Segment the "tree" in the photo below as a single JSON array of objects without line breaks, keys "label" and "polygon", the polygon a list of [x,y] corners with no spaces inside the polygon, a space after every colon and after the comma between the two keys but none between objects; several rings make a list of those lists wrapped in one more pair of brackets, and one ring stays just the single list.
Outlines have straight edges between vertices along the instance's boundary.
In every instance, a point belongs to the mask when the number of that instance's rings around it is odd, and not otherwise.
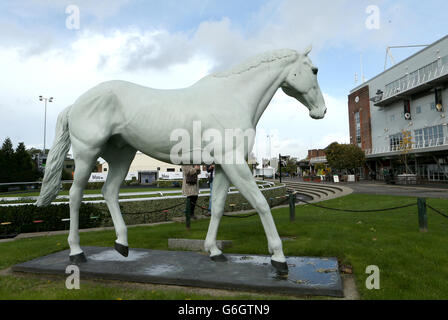
[{"label": "tree", "polygon": [[10,138],[6,138],[0,150],[0,183],[15,182],[24,182],[35,181],[38,176],[37,168],[34,163],[30,154],[26,149],[23,142],[19,143],[19,144],[14,152],[12,141],[11,143]]},{"label": "tree", "polygon": [[33,165],[33,161],[28,151],[27,151],[23,142],[20,142],[14,154],[14,160],[15,164],[14,166],[16,170],[15,175],[15,181],[20,182],[26,182],[35,181],[38,176],[35,165]]},{"label": "tree", "polygon": [[5,139],[5,140],[0,151],[0,182],[11,182],[13,177],[13,171],[14,161],[13,157],[14,155],[14,151],[12,143],[10,138],[9,137]]},{"label": "tree", "polygon": [[402,138],[400,141],[399,149],[401,154],[402,162],[404,163],[405,169],[405,173],[408,174],[410,173],[410,170],[408,166],[408,154],[412,149],[412,145],[413,143],[411,131],[402,130]]},{"label": "tree", "polygon": [[341,144],[334,142],[328,146],[325,150],[327,161],[330,167],[335,170],[340,171],[348,171],[353,173],[354,169],[362,167],[365,162],[365,154],[363,150],[356,145],[348,144]]},{"label": "tree", "polygon": [[288,159],[285,166],[282,165],[282,173],[287,173],[290,175],[292,175],[297,172],[297,159],[295,158],[288,158]]}]

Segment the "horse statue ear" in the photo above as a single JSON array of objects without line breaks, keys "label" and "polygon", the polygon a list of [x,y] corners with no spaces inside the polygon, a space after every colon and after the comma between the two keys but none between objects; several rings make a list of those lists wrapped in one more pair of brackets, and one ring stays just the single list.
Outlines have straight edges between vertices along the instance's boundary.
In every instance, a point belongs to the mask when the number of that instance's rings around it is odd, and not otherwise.
[{"label": "horse statue ear", "polygon": [[308,56],[312,49],[312,45],[310,44],[306,49],[304,52],[304,55],[307,56]]}]

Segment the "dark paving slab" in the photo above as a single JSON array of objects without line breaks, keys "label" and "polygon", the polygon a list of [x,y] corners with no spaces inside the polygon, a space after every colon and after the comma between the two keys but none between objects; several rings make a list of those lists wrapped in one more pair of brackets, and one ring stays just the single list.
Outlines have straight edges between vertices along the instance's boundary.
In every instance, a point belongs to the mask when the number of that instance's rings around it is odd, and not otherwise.
[{"label": "dark paving slab", "polygon": [[[342,283],[338,268],[337,258],[286,257],[289,267],[289,273],[287,277],[278,276],[270,263],[270,257],[257,255],[226,254],[228,262],[214,262],[206,255],[200,253],[179,251],[169,251],[138,249],[131,249],[127,258],[123,257],[111,248],[93,247],[84,247],[88,262],[80,265],[80,277],[92,278],[162,284],[180,285],[210,288],[238,290],[250,290],[268,293],[278,293],[298,295],[309,295],[343,297]],[[68,256],[70,252],[66,250],[29,261],[12,267],[13,272],[41,273],[46,274],[65,274],[66,267],[70,264]]]}]

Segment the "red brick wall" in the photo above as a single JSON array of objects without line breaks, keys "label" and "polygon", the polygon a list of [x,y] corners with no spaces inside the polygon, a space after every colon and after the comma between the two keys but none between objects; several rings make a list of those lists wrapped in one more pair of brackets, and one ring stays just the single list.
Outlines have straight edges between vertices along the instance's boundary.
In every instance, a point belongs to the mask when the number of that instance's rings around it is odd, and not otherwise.
[{"label": "red brick wall", "polygon": [[[348,110],[349,116],[350,138],[350,144],[356,144],[356,132],[355,113],[359,112],[360,116],[361,130],[361,141],[363,150],[370,149],[372,148],[371,126],[371,122],[369,94],[369,87],[370,86],[366,85],[348,96]],[[358,103],[355,102],[356,97],[360,97]]]},{"label": "red brick wall", "polygon": [[317,157],[321,157],[325,156],[325,151],[321,149],[314,149],[312,150],[308,150],[308,155],[307,159],[315,158]]}]

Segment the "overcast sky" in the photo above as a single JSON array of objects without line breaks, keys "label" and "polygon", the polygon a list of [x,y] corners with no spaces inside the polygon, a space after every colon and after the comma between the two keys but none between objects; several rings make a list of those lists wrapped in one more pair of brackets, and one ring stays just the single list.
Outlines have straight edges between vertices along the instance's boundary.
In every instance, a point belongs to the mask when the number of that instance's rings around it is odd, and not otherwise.
[{"label": "overcast sky", "polygon": [[[394,45],[429,44],[445,36],[448,31],[448,2],[444,0],[423,1],[411,0],[402,1],[324,0],[303,1],[299,0],[215,0],[150,1],[136,0],[1,0],[0,7],[0,141],[9,136],[15,146],[20,142],[39,148],[43,147],[44,104],[37,99],[39,95],[54,96],[54,102],[48,105],[47,124],[47,147],[52,145],[55,124],[58,113],[91,87],[103,81],[115,79],[126,80],[154,88],[177,88],[189,86],[210,72],[226,69],[251,56],[267,50],[285,48],[302,50],[312,43],[313,49],[310,57],[319,68],[319,81],[326,100],[328,112],[324,120],[311,120],[306,108],[279,91],[257,126],[257,141],[254,151],[258,157],[267,157],[267,136],[271,135],[271,155],[280,153],[305,158],[308,149],[323,148],[333,141],[349,143],[347,100],[348,92],[355,87],[354,73],[360,78],[360,55],[363,54],[364,72],[367,79],[383,71],[386,46]],[[67,21],[73,11],[65,12],[70,4],[79,8],[79,29],[67,28]],[[398,49],[392,53],[398,61],[414,53],[417,49]],[[366,10],[373,5],[379,9],[379,25],[372,25],[372,11]]]}]

